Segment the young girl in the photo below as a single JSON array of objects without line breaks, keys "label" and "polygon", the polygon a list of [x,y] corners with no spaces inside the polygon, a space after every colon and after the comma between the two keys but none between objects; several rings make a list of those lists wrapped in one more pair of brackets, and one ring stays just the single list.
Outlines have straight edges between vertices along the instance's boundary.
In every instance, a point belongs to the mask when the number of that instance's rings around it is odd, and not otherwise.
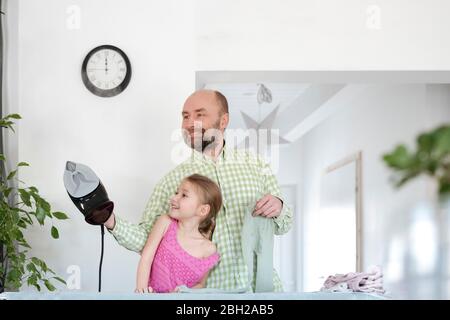
[{"label": "young girl", "polygon": [[178,286],[185,285],[190,288],[204,288],[209,272],[219,262],[219,255],[214,244],[211,240],[217,214],[222,204],[220,189],[210,178],[195,174],[183,179],[175,194],[170,200],[170,206],[169,213],[158,217],[149,235],[145,246],[142,251],[137,273],[137,284],[135,292],[139,293],[150,292],[175,292]]}]

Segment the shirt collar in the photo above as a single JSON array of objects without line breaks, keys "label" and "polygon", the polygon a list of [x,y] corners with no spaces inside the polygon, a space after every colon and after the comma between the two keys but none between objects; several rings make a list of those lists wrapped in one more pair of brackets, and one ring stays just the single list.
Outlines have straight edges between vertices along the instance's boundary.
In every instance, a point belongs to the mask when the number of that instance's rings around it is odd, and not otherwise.
[{"label": "shirt collar", "polygon": [[211,157],[210,157],[201,152],[198,151],[194,149],[192,149],[192,156],[193,160],[198,161],[204,161],[214,163],[218,163],[226,159],[227,154],[228,156],[229,151],[227,145],[226,147],[226,142],[224,139],[224,144],[215,162]]}]

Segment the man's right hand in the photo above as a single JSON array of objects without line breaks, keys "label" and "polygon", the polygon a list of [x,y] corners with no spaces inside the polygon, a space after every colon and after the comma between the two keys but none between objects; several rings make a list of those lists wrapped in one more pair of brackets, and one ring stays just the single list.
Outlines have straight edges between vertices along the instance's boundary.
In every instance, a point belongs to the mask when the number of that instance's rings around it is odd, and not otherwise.
[{"label": "man's right hand", "polygon": [[113,212],[108,219],[104,224],[105,227],[109,230],[113,230],[115,226],[115,216]]}]

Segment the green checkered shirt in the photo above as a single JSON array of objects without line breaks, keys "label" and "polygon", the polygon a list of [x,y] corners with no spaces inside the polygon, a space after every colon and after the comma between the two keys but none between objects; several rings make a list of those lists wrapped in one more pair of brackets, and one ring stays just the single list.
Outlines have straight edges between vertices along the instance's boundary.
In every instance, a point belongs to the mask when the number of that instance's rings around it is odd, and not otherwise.
[{"label": "green checkered shirt", "polygon": [[[115,227],[111,232],[119,244],[130,250],[140,252],[145,244],[149,233],[157,217],[169,211],[169,200],[176,190],[183,178],[195,173],[206,176],[218,184],[221,190],[223,199],[223,206],[216,219],[216,225],[212,240],[216,244],[220,257],[220,262],[211,272],[207,281],[207,288],[230,289],[243,288],[247,286],[248,272],[243,257],[241,243],[241,233],[244,215],[249,208],[253,208],[257,200],[266,194],[270,194],[279,198],[284,202],[277,181],[270,168],[261,158],[245,151],[229,148],[225,146],[216,161],[195,150],[192,151],[192,156],[179,165],[165,176],[156,186],[146,206],[141,222],[137,226],[117,216]],[[292,224],[292,213],[288,205],[283,205],[282,213],[274,219],[275,234],[280,235],[288,232]],[[274,269],[274,291],[282,291],[281,282]],[[253,289],[255,285],[255,279],[253,279]]]}]

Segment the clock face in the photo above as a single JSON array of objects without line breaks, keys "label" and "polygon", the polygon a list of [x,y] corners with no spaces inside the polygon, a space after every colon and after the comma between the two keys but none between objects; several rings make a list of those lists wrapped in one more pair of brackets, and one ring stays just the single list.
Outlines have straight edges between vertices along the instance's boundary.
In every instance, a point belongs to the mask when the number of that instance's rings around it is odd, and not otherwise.
[{"label": "clock face", "polygon": [[95,48],[89,52],[84,61],[82,67],[82,78],[85,85],[92,93],[102,97],[111,97],[116,95],[123,91],[127,86],[131,77],[131,66],[128,58],[124,52],[118,48],[110,45],[104,45]]}]

